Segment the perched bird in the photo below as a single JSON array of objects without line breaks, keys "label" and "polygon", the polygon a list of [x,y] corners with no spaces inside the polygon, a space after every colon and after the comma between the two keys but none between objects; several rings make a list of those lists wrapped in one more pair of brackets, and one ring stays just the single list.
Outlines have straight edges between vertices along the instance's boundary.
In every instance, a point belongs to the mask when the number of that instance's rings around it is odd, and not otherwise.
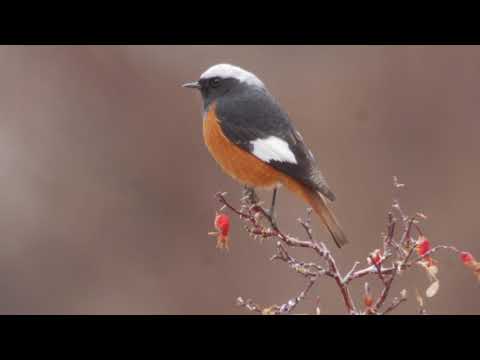
[{"label": "perched bird", "polygon": [[203,101],[203,136],[207,147],[213,157],[226,173],[248,188],[271,188],[273,192],[271,215],[274,207],[277,188],[282,185],[305,200],[316,212],[330,233],[337,246],[341,247],[347,243],[346,237],[328,204],[329,201],[334,201],[335,197],[317,166],[312,152],[306,146],[299,132],[295,130],[288,116],[258,77],[242,68],[228,64],[217,64],[206,70],[196,82],[184,84],[183,87],[198,89],[201,93]]}]

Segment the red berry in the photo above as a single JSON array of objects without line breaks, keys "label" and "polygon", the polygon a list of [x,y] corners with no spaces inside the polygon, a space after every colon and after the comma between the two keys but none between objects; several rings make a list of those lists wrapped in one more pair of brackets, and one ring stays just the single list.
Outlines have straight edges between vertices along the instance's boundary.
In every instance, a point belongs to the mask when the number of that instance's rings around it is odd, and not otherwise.
[{"label": "red berry", "polygon": [[367,261],[370,265],[374,264],[376,265],[380,265],[383,260],[382,255],[382,251],[379,249],[375,249],[370,255],[367,259]]},{"label": "red berry", "polygon": [[420,256],[424,256],[430,249],[430,243],[428,239],[424,236],[420,236],[417,243],[416,248],[417,251]]},{"label": "red berry", "polygon": [[223,237],[227,237],[229,233],[230,222],[229,219],[228,215],[224,214],[217,214],[216,218],[215,219],[215,227],[220,233]]},{"label": "red berry", "polygon": [[461,252],[460,254],[460,258],[463,263],[465,264],[469,264],[475,261],[475,260],[472,254],[468,252]]},{"label": "red berry", "polygon": [[367,295],[365,295],[364,298],[364,303],[367,308],[370,308],[373,304],[373,298],[371,296]]}]

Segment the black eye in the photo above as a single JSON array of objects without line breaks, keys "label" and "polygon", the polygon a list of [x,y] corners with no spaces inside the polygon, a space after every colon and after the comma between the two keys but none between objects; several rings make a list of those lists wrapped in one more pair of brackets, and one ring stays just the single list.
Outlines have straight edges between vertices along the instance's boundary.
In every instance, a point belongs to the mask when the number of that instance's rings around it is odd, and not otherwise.
[{"label": "black eye", "polygon": [[215,77],[211,79],[210,79],[209,83],[211,87],[215,87],[214,88],[219,86],[220,85],[220,81],[221,81],[219,77]]}]

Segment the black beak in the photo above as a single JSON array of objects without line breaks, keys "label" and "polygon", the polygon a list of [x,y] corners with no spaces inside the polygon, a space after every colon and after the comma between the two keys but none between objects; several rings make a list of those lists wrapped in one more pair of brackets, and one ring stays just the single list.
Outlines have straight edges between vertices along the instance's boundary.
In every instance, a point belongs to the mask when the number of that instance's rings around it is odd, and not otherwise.
[{"label": "black beak", "polygon": [[182,85],[182,87],[189,88],[200,89],[201,86],[200,85],[198,82],[190,82],[192,83],[187,83]]}]

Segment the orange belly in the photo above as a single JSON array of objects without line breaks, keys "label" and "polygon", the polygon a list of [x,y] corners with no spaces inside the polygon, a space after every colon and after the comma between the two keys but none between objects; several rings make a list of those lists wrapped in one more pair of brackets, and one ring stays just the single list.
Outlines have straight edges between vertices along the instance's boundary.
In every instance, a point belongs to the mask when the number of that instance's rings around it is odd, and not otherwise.
[{"label": "orange belly", "polygon": [[243,184],[253,187],[271,187],[281,183],[284,175],[272,167],[249,153],[238,146],[230,142],[223,133],[215,115],[214,104],[210,108],[203,121],[203,134],[205,143],[211,154],[224,171],[233,178]]}]

